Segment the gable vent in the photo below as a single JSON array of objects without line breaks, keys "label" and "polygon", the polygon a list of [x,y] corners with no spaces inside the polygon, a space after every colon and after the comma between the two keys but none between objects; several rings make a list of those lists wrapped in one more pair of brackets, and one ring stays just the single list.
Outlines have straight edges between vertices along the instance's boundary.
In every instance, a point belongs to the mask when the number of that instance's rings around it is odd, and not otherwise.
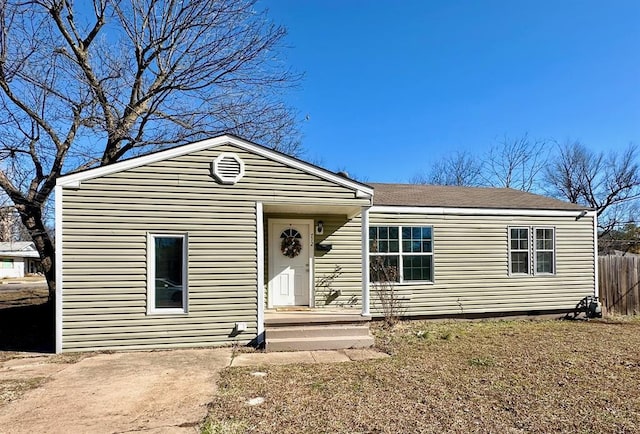
[{"label": "gable vent", "polygon": [[244,162],[234,153],[221,153],[212,163],[212,171],[215,178],[220,184],[236,184],[244,175]]}]

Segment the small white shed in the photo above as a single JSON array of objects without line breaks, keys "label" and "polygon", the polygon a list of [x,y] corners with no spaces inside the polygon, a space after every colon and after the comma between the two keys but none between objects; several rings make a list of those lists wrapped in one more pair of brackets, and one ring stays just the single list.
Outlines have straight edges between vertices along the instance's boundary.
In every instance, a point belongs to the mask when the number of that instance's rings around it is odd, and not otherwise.
[{"label": "small white shed", "polygon": [[0,278],[19,278],[23,277],[27,274],[37,273],[39,271],[40,257],[33,242],[25,241],[17,241],[15,242],[0,242]]}]

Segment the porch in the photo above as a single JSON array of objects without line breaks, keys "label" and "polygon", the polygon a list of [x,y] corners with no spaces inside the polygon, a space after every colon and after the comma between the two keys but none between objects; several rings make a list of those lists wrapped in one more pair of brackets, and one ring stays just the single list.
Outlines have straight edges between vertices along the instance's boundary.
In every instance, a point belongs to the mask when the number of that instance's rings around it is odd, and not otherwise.
[{"label": "porch", "polygon": [[366,348],[373,345],[374,340],[370,333],[369,324],[372,317],[362,314],[359,309],[325,309],[299,308],[293,309],[267,309],[264,316],[265,334],[265,347],[267,351],[331,350],[353,348]]}]

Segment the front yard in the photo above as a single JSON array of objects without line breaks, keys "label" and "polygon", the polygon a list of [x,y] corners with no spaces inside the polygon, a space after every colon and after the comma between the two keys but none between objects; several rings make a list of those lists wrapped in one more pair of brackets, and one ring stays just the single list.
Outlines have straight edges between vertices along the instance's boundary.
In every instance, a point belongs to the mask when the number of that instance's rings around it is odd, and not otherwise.
[{"label": "front yard", "polygon": [[[558,321],[493,321],[468,323],[404,322],[391,331],[375,327],[377,346],[393,356],[386,359],[328,365],[294,365],[261,367],[257,369],[233,368],[223,371],[219,384],[220,389],[211,406],[209,420],[202,432],[318,433],[479,432],[513,433],[528,432],[640,432],[640,319],[580,322]],[[257,405],[246,404],[251,398],[264,398],[264,403]],[[253,375],[258,371],[266,376]]]}]

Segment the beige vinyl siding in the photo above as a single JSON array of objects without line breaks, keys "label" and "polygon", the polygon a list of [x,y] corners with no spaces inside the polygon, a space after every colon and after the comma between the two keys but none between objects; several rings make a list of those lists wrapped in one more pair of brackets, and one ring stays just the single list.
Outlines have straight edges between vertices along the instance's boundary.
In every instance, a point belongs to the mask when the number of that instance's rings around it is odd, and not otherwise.
[{"label": "beige vinyl siding", "polygon": [[[63,188],[63,320],[63,351],[164,348],[220,345],[231,342],[247,343],[257,335],[257,251],[256,202],[316,205],[366,205],[367,199],[356,199],[353,190],[229,145],[224,145],[90,180],[83,181],[78,189]],[[184,233],[188,235],[188,314],[147,314],[147,237],[148,233]],[[211,161],[222,152],[235,152],[245,162],[245,176],[235,185],[220,185],[211,176]],[[247,322],[248,330],[235,337],[230,336],[236,322]]]},{"label": "beige vinyl siding", "polygon": [[[323,218],[325,227],[323,235],[316,235],[316,243],[328,244],[332,245],[332,250],[328,252],[322,252],[316,251],[315,258],[315,280],[316,284],[315,303],[317,307],[345,307],[362,308],[362,255],[361,232],[361,216],[349,220],[335,216],[327,216]],[[322,277],[331,275],[335,271],[336,265],[340,267],[340,272],[331,285],[332,289],[340,292],[339,296],[327,303],[328,289],[316,285]]]},{"label": "beige vinyl siding", "polygon": [[[502,312],[522,312],[573,308],[583,297],[594,294],[594,255],[593,222],[592,217],[584,217],[577,221],[575,217],[537,217],[397,214],[370,212],[370,226],[399,225],[432,226],[434,249],[434,283],[405,283],[395,285],[403,301],[405,315],[451,315],[469,313]],[[508,263],[508,231],[510,226],[546,226],[555,228],[556,246],[556,275],[518,276],[509,276]],[[372,285],[372,311],[379,313],[379,303],[375,294],[375,285]]]}]

